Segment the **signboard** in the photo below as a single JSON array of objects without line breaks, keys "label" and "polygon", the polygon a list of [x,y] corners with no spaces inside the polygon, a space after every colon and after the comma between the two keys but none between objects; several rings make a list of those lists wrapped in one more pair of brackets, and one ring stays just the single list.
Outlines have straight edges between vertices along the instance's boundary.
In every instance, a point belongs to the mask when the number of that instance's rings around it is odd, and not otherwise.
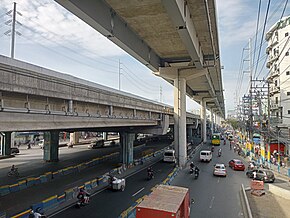
[{"label": "signboard", "polygon": [[251,183],[251,189],[254,190],[263,190],[264,188],[264,182],[262,181],[252,180]]}]

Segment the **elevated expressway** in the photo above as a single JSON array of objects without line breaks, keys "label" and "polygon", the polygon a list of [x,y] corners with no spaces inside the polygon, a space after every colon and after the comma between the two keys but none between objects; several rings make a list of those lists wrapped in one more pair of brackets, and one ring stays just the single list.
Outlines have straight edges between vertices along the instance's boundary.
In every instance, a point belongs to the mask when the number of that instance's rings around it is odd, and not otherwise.
[{"label": "elevated expressway", "polygon": [[223,118],[225,113],[221,71],[219,46],[217,24],[215,0],[125,0],[121,1],[117,0],[101,0],[97,1],[85,0],[80,1],[76,0],[54,0],[119,46],[149,68],[157,75],[165,79],[174,86],[174,104],[175,146],[178,154],[180,167],[184,165],[186,157],[186,95],[200,103],[202,107],[203,133],[203,138],[206,142],[205,120],[206,108],[211,110],[211,114]]},{"label": "elevated expressway", "polygon": [[[11,132],[20,131],[45,131],[45,143],[51,143],[51,147],[57,149],[59,131],[109,131],[120,132],[122,136],[129,138],[128,141],[134,140],[134,134],[139,133],[145,133],[164,134],[167,132],[169,125],[174,125],[173,112],[173,108],[167,105],[145,99],[138,96],[123,92],[65,74],[57,72],[6,57],[0,55],[0,116],[1,124],[0,126],[2,151],[9,155],[11,136]],[[187,113],[188,130],[192,133],[192,129],[197,127],[199,116]],[[50,161],[58,157],[58,154],[46,157]],[[55,149],[52,153],[58,152]]]}]

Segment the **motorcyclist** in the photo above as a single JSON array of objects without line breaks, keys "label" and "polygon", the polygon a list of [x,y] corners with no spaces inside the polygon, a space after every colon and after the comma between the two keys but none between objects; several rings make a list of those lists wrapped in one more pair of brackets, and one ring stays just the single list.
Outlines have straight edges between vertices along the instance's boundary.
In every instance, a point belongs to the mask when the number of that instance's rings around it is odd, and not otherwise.
[{"label": "motorcyclist", "polygon": [[89,201],[89,197],[88,197],[89,195],[87,191],[86,192],[85,188],[80,188],[79,192],[77,196],[78,199],[83,203],[87,204]]},{"label": "motorcyclist", "polygon": [[222,152],[222,151],[221,147],[218,151],[218,156],[221,156]]},{"label": "motorcyclist", "polygon": [[148,167],[147,170],[148,177],[153,178],[153,171],[152,167]]},{"label": "motorcyclist", "polygon": [[13,166],[12,164],[11,168],[11,172],[13,172],[17,171],[17,169],[14,164]]},{"label": "motorcyclist", "polygon": [[193,173],[195,166],[193,162],[191,162],[190,165],[190,174],[194,174]]},{"label": "motorcyclist", "polygon": [[212,146],[211,149],[212,152],[214,152],[214,146]]},{"label": "motorcyclist", "polygon": [[196,177],[200,176],[199,175],[199,171],[200,171],[198,167],[196,165],[195,167],[195,171],[194,169]]},{"label": "motorcyclist", "polygon": [[226,139],[224,139],[224,145],[226,145]]}]

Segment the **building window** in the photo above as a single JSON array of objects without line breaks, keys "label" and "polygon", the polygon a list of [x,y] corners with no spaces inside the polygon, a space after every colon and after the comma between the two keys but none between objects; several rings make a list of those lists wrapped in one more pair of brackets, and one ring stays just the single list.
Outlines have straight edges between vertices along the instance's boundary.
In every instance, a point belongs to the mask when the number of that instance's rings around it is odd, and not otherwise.
[{"label": "building window", "polygon": [[285,38],[286,37],[289,35],[287,31],[285,34]]},{"label": "building window", "polygon": [[278,81],[276,79],[275,81],[275,86],[279,85],[278,84]]},{"label": "building window", "polygon": [[287,96],[289,96],[290,94],[290,92],[287,92]]},{"label": "building window", "polygon": [[278,104],[278,97],[275,98],[275,103]]},{"label": "building window", "polygon": [[286,75],[290,75],[290,71],[286,71]]},{"label": "building window", "polygon": [[289,51],[287,51],[285,55],[285,56],[289,56]]}]

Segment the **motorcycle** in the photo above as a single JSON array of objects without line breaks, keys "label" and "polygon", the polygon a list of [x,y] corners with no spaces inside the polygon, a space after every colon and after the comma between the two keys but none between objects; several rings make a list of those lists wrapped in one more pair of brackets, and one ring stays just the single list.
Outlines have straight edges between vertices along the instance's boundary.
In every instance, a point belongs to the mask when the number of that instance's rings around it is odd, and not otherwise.
[{"label": "motorcycle", "polygon": [[76,206],[76,208],[80,208],[89,204],[89,200],[90,200],[88,195],[85,196],[77,201]]},{"label": "motorcycle", "polygon": [[197,179],[199,175],[199,172],[197,171],[195,171],[195,179]]},{"label": "motorcycle", "polygon": [[148,179],[149,180],[150,180],[154,178],[153,172],[152,171],[148,171],[147,175]]},{"label": "motorcycle", "polygon": [[218,157],[221,157],[221,151],[218,152]]},{"label": "motorcycle", "polygon": [[190,174],[192,175],[194,171],[194,168],[190,168]]},{"label": "motorcycle", "polygon": [[214,152],[214,146],[212,146],[211,151],[212,152]]},{"label": "motorcycle", "polygon": [[19,173],[17,168],[13,169],[15,170],[12,170],[9,172],[7,174],[8,177],[19,177]]}]

